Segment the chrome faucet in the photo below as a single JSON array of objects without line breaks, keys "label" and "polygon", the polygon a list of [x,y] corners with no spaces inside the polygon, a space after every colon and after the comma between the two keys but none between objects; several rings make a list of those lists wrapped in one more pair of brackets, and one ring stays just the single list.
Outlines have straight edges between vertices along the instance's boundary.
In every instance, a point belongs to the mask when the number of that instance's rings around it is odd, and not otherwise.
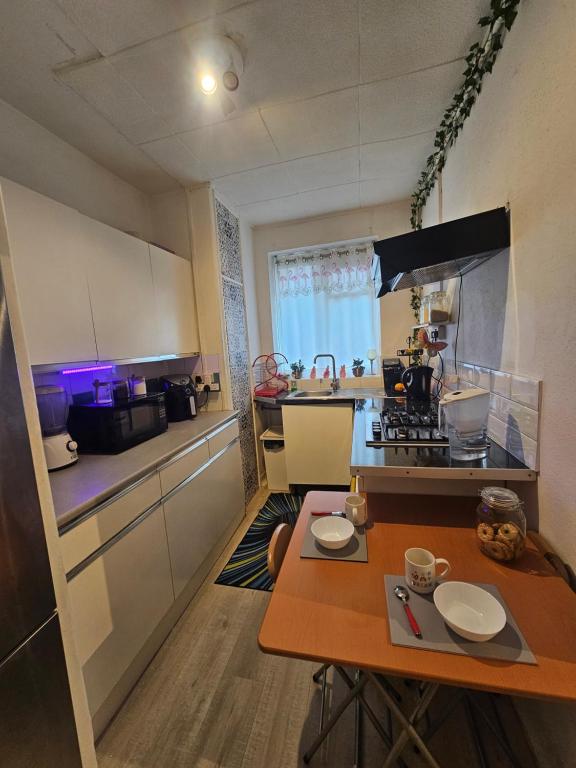
[{"label": "chrome faucet", "polygon": [[335,359],[334,355],[327,353],[320,353],[322,354],[317,354],[314,358],[313,364],[315,365],[318,359],[322,357],[326,357],[331,358],[332,362],[332,366],[333,376],[331,383],[331,387],[333,391],[337,391],[340,387],[339,380],[336,376],[336,368]]}]

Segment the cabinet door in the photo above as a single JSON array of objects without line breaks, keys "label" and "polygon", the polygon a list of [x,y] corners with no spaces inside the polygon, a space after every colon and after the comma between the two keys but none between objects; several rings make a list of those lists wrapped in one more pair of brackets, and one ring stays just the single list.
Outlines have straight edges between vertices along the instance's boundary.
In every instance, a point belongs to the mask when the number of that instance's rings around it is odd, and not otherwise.
[{"label": "cabinet door", "polygon": [[84,266],[84,253],[79,230],[80,215],[74,210],[8,180],[2,180],[1,185],[6,212],[8,236],[26,337],[32,365],[65,362],[94,361],[97,356],[87,279]]},{"label": "cabinet door", "polygon": [[153,283],[148,244],[136,238],[81,215],[81,230],[85,248],[88,279],[99,360],[109,360],[153,356],[158,354]]},{"label": "cabinet door", "polygon": [[99,556],[69,582],[69,596],[77,650],[82,664],[90,711],[94,716],[173,603],[173,594],[170,567],[162,506],[158,506],[153,511],[129,526],[107,545]]},{"label": "cabinet door", "polygon": [[318,485],[349,485],[353,420],[353,408],[351,404],[343,403],[332,405],[283,405],[282,410],[287,476],[289,484]]},{"label": "cabinet door", "polygon": [[156,305],[156,318],[159,354],[186,354],[198,352],[199,347],[191,263],[187,260],[153,245],[149,245]]},{"label": "cabinet door", "polygon": [[235,441],[216,459],[210,462],[186,484],[182,486],[165,500],[164,507],[175,594],[177,598],[235,519],[240,522],[244,512],[244,497],[239,442]]}]

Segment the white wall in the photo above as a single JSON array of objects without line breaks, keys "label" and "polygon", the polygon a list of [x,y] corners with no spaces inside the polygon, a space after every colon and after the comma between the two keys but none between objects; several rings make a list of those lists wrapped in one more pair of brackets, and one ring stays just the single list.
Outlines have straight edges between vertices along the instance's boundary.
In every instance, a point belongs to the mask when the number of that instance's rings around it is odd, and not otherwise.
[{"label": "white wall", "polygon": [[0,100],[0,175],[72,207],[93,218],[120,229],[138,234],[148,238],[150,234],[150,212],[148,196],[128,184],[8,104]]},{"label": "white wall", "polygon": [[152,195],[149,200],[150,210],[150,239],[156,244],[168,249],[189,260],[191,259],[191,249],[190,230],[187,199],[185,190],[181,188],[163,193]]},{"label": "white wall", "polygon": [[[463,302],[466,318],[461,328],[458,357],[543,379],[541,435],[541,468],[538,483],[540,530],[562,557],[576,567],[576,493],[574,480],[576,420],[574,401],[576,330],[576,193],[575,182],[576,70],[573,53],[576,27],[576,2],[556,0],[544,3],[531,1],[520,3],[518,18],[504,45],[492,75],[487,77],[480,97],[449,155],[443,175],[443,217],[445,221],[510,202],[513,243],[509,255],[500,256],[463,278]],[[542,765],[572,766],[576,749],[576,711],[566,706],[534,703],[520,706],[541,746]],[[438,222],[437,196],[426,208],[424,225]]]},{"label": "white wall", "polygon": [[[268,254],[272,251],[347,240],[372,235],[379,239],[409,231],[409,200],[396,203],[347,211],[319,217],[256,227],[252,231],[255,285],[260,343],[259,353],[273,352],[272,324],[268,264]],[[409,306],[410,296],[408,290],[387,296],[380,302],[382,332],[381,337],[381,351],[384,356],[394,354],[398,346],[403,345],[414,320]]]}]

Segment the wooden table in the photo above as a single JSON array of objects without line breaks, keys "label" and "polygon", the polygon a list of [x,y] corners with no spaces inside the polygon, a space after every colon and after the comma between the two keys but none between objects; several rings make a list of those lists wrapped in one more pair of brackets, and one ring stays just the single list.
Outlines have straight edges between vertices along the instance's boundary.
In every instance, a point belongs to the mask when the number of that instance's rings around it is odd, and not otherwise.
[{"label": "wooden table", "polygon": [[[368,515],[373,527],[367,531],[368,563],[300,559],[300,551],[311,510],[343,510],[346,493],[312,491],[307,495],[259,633],[259,646],[264,652],[351,667],[390,675],[519,696],[568,701],[576,700],[576,596],[529,541],[521,559],[513,565],[500,564],[484,556],[477,546],[474,527],[477,498],[368,494]],[[417,545],[451,561],[451,579],[497,584],[537,661],[536,666],[395,646],[390,641],[384,580],[384,573],[404,574],[404,550]]]}]

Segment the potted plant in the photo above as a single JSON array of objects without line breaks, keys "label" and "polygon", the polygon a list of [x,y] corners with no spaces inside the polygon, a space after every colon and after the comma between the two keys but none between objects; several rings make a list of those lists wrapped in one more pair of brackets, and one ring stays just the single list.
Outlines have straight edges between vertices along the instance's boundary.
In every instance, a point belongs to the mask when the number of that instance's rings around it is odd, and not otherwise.
[{"label": "potted plant", "polygon": [[363,377],[365,369],[363,359],[353,359],[352,368],[353,375],[356,377]]},{"label": "potted plant", "polygon": [[302,374],[305,369],[305,367],[301,360],[298,360],[298,362],[294,362],[290,365],[292,373],[293,379],[302,379]]}]

